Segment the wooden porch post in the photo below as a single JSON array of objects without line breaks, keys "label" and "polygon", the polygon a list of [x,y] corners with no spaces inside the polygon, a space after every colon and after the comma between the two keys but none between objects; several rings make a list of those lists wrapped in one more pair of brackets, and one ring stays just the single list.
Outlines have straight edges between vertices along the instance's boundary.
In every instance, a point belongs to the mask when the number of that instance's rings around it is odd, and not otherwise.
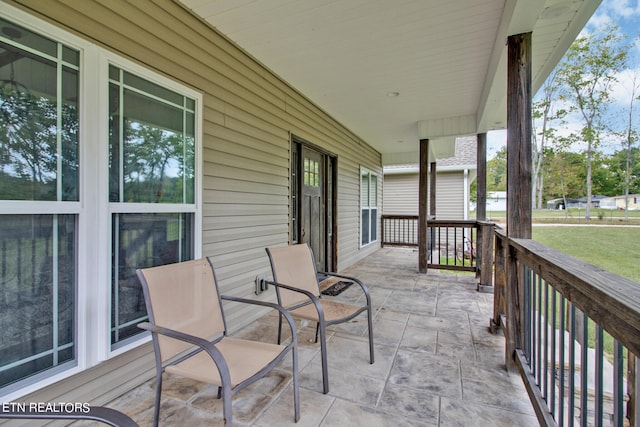
[{"label": "wooden porch post", "polygon": [[[531,84],[531,58],[532,34],[529,32],[508,37],[507,46],[508,51],[507,90],[507,232],[507,238],[531,238],[532,203],[531,194],[531,137],[532,103]],[[524,293],[523,289],[524,271],[519,267],[513,251],[508,246],[506,265],[507,297],[507,338],[505,355],[508,366],[513,366],[514,351],[521,347],[524,340],[522,327],[521,308],[523,304]]]},{"label": "wooden porch post", "polygon": [[477,168],[476,215],[476,219],[478,226],[477,253],[479,257],[477,261],[478,270],[477,275],[479,280],[478,285],[478,290],[485,290],[493,293],[493,285],[494,225],[486,222],[486,133],[481,133],[477,135]]},{"label": "wooden porch post", "polygon": [[419,273],[427,273],[428,257],[428,227],[427,227],[429,183],[428,160],[428,155],[429,139],[421,139],[420,144],[419,181],[419,222],[418,229],[419,261]]},{"label": "wooden porch post", "polygon": [[487,168],[486,161],[486,133],[481,133],[477,135],[477,176],[476,180],[477,186],[476,220],[481,221],[486,220],[486,172]]},{"label": "wooden porch post", "polygon": [[429,180],[429,214],[432,219],[436,217],[436,179],[436,162],[431,162],[429,169],[430,173]]}]

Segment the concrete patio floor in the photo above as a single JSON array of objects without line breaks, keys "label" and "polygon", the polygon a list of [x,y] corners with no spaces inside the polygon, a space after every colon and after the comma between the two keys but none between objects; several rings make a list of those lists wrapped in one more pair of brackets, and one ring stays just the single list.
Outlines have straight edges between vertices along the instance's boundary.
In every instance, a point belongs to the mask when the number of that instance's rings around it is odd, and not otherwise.
[{"label": "concrete patio floor", "polygon": [[[323,395],[319,345],[313,342],[315,326],[297,321],[299,336],[301,419],[296,425],[293,420],[293,399],[289,356],[273,373],[233,397],[233,422],[239,426],[457,426],[539,426],[519,375],[506,370],[504,364],[504,337],[500,334],[490,334],[488,327],[492,312],[493,294],[476,291],[476,279],[471,275],[443,273],[431,271],[426,275],[417,274],[417,253],[410,248],[384,248],[342,272],[359,277],[370,287],[374,308],[375,364],[369,365],[365,314],[350,323],[332,328],[328,340],[328,352],[330,393]],[[209,385],[165,376],[160,426],[189,426],[222,425],[221,402],[215,398],[217,389]],[[153,380],[106,405],[127,413],[142,426],[152,425]],[[253,324],[231,335],[275,342],[277,331],[277,315],[269,314]],[[358,295],[358,286],[353,286],[336,298],[353,301]]]}]

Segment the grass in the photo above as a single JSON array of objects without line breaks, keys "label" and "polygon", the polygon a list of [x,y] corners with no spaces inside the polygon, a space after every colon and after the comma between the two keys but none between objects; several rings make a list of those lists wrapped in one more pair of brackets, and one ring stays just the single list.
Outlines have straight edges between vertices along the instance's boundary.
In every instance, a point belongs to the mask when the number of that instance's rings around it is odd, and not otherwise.
[{"label": "grass", "polygon": [[[567,210],[559,210],[537,209],[532,211],[532,223],[539,223],[585,224],[610,225],[640,225],[640,210],[633,210],[628,212],[628,221],[624,220],[625,215],[625,211],[594,208],[591,211],[591,219],[585,219],[585,209],[571,208]],[[489,220],[499,223],[506,223],[506,211],[487,211],[486,215]]]},{"label": "grass", "polygon": [[[637,257],[640,238],[640,227],[624,227],[612,225],[603,227],[551,225],[534,226],[532,230],[532,238],[548,246],[634,281],[640,284],[640,270],[637,266]],[[604,350],[607,358],[612,362],[613,346],[613,340],[610,335],[604,332]],[[588,347],[595,348],[595,329],[593,321],[589,318]]]},{"label": "grass", "polygon": [[640,270],[637,264],[637,260],[640,238],[640,227],[624,227],[614,226],[606,227],[534,226],[532,232],[532,238],[546,245],[606,270],[640,283]]}]

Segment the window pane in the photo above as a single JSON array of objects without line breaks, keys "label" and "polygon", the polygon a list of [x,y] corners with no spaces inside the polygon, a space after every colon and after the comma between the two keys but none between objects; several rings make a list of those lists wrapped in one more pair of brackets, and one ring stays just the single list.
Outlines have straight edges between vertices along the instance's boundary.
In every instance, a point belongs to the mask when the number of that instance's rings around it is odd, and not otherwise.
[{"label": "window pane", "polygon": [[109,84],[109,111],[111,112],[109,116],[109,156],[108,160],[109,164],[109,202],[120,202],[120,124],[118,112],[120,108],[120,96],[119,87],[114,84]]},{"label": "window pane", "polygon": [[185,132],[183,164],[184,162],[184,170],[183,174],[184,178],[184,203],[191,204],[195,203],[195,115],[192,113],[186,113],[186,119],[185,123],[186,127]]},{"label": "window pane", "polygon": [[72,215],[1,215],[0,221],[0,299],[2,306],[0,313],[0,388],[75,359],[75,332],[74,325],[75,309],[76,259],[75,247],[76,241],[76,217]]},{"label": "window pane", "polygon": [[136,325],[146,319],[147,315],[142,289],[136,275],[136,269],[161,265],[193,259],[193,214],[181,213],[149,214],[114,214],[112,221],[112,269],[112,318],[111,343],[115,344],[142,332]]},{"label": "window pane", "polygon": [[377,239],[377,209],[371,209],[370,222],[371,222],[370,229],[370,233],[371,237],[370,242],[376,241]]},{"label": "window pane", "polygon": [[[78,200],[78,115],[77,111],[78,89],[78,70],[58,66],[57,62],[37,56],[3,42],[0,35],[0,56],[11,60],[1,62],[0,69],[0,200],[37,200],[41,201]],[[58,105],[60,97],[62,102]]]},{"label": "window pane", "polygon": [[368,207],[369,205],[369,201],[368,197],[369,191],[369,174],[366,172],[362,172],[361,175],[361,180],[360,197],[361,207]]},{"label": "window pane", "polygon": [[370,202],[370,206],[377,206],[377,175],[371,173],[370,177],[370,181],[371,185],[369,197]]},{"label": "window pane", "polygon": [[125,72],[116,73],[117,68],[111,67],[109,133],[110,131],[110,192],[109,201],[114,202],[159,203],[195,203],[195,114],[184,109],[184,97],[176,93]]},{"label": "window pane", "polygon": [[367,209],[362,209],[361,212],[361,245],[365,245],[365,244],[369,243],[369,210]]},{"label": "window pane", "polygon": [[174,104],[183,105],[183,96],[171,90],[162,87],[156,84],[125,71],[123,74],[124,84],[128,86],[134,87],[144,92],[154,96],[159,97]]},{"label": "window pane", "polygon": [[61,120],[60,145],[61,143],[60,159],[62,175],[62,181],[61,196],[63,201],[75,201],[79,200],[79,178],[78,174],[79,170],[79,161],[78,156],[79,148],[78,144],[79,126],[78,106],[77,102],[78,98],[78,75],[77,71],[64,67],[62,77],[62,85],[63,105],[61,113]]},{"label": "window pane", "polygon": [[11,23],[0,18],[0,26],[2,29],[0,36],[22,44],[37,51],[41,52],[52,57],[57,56],[57,43],[49,39],[24,28],[18,25]]}]

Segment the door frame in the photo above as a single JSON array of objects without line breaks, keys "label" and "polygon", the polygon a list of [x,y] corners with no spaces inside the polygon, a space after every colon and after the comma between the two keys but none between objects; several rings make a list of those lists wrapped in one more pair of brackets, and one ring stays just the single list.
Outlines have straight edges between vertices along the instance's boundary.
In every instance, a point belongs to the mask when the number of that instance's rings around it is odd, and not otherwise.
[{"label": "door frame", "polygon": [[302,192],[303,178],[302,170],[303,164],[300,157],[303,147],[316,151],[324,157],[323,181],[323,200],[325,204],[324,226],[325,254],[325,271],[337,271],[337,233],[338,229],[337,218],[337,196],[338,158],[335,154],[291,133],[290,134],[290,189],[289,193],[290,201],[290,223],[289,244],[300,243],[302,198],[300,196]]}]

